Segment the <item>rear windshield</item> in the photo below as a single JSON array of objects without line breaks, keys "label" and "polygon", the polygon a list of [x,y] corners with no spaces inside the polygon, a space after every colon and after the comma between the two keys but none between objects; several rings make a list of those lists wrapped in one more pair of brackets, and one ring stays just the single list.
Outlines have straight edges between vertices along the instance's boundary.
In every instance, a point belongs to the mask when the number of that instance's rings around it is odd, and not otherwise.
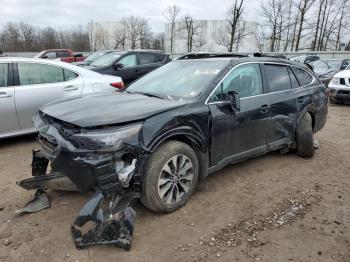
[{"label": "rear windshield", "polygon": [[204,91],[222,70],[224,69],[228,62],[222,61],[197,61],[194,60],[190,61],[174,61],[154,71],[135,82],[126,90],[129,92],[153,94],[169,98],[170,99],[179,99],[183,98],[187,99],[194,98]]}]

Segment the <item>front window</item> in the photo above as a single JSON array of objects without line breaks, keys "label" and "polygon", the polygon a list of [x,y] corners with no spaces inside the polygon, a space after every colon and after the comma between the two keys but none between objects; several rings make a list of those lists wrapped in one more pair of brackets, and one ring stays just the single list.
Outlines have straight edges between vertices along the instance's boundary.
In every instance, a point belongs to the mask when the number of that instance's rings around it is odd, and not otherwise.
[{"label": "front window", "polygon": [[46,59],[53,59],[57,58],[56,52],[50,52],[46,54],[43,56],[48,58]]},{"label": "front window", "polygon": [[136,66],[137,64],[137,59],[135,54],[130,54],[132,55],[128,55],[119,60],[118,63],[119,64],[123,65],[124,68]]},{"label": "front window", "polygon": [[103,67],[112,66],[115,62],[122,54],[118,52],[114,52],[107,54],[99,58],[92,63],[91,64],[92,66],[99,67]]},{"label": "front window", "polygon": [[222,61],[197,61],[194,60],[190,61],[178,61],[166,64],[166,65],[156,70],[141,78],[129,86],[127,90],[129,92],[152,94],[154,94],[172,99],[176,98],[181,99],[190,99],[195,97],[204,91],[222,70],[224,69],[228,62]]},{"label": "front window", "polygon": [[210,102],[215,102],[229,99],[228,98],[228,92],[234,92],[238,93],[240,98],[242,98],[259,95],[263,93],[263,89],[261,73],[260,66],[257,64],[249,64],[240,66],[234,70],[227,76],[219,87],[215,91],[210,98]]}]

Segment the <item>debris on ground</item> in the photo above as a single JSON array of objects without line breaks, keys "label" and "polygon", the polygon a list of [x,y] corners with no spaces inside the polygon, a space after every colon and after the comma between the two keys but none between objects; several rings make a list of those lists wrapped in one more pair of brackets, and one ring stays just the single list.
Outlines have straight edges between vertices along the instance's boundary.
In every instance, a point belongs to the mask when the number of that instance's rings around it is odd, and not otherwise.
[{"label": "debris on ground", "polygon": [[260,241],[258,235],[260,231],[275,230],[287,226],[303,218],[310,209],[312,204],[319,201],[318,197],[311,195],[307,189],[306,192],[299,192],[295,193],[291,192],[291,198],[286,199],[275,205],[277,207],[274,210],[266,215],[257,216],[243,220],[237,223],[230,223],[221,229],[215,230],[208,236],[201,237],[197,244],[180,245],[183,251],[195,252],[203,254],[193,261],[204,261],[206,257],[211,255],[219,257],[230,248],[235,248],[245,243],[249,249],[267,244],[262,241]]}]

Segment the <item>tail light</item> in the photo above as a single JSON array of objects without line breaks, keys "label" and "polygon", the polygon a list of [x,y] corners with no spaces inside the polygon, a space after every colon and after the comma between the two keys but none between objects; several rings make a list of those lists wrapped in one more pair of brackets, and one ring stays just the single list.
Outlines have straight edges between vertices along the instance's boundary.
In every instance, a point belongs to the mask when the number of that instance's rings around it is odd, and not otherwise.
[{"label": "tail light", "polygon": [[121,82],[116,82],[109,84],[112,86],[118,89],[123,89],[124,88],[124,84],[122,80]]}]

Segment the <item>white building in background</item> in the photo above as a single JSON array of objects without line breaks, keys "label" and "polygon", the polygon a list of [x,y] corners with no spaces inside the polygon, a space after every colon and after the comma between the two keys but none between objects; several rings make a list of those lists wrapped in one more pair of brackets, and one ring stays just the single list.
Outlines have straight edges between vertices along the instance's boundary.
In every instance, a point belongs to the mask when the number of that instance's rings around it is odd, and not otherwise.
[{"label": "white building in background", "polygon": [[[198,20],[193,23],[196,25],[200,25],[200,29],[195,37],[196,38],[193,42],[192,52],[226,52],[229,50],[223,45],[219,43],[225,33],[227,38],[229,37],[229,30],[228,32],[229,23],[225,20]],[[243,22],[245,30],[244,35],[238,45],[234,45],[233,52],[258,52],[261,47],[259,49],[259,44],[255,33],[258,31],[258,24],[254,22]],[[177,22],[175,25],[175,35],[173,47],[173,53],[177,54],[186,53],[188,52],[187,43],[187,36],[184,22]],[[171,24],[167,24],[165,27],[165,46],[166,52],[170,52]]]},{"label": "white building in background", "polygon": [[[130,37],[127,36],[127,29],[125,23],[121,22],[93,22],[93,21],[88,24],[88,28],[90,35],[90,43],[92,50],[98,50],[102,49],[106,50],[119,49],[131,49],[131,44]],[[135,42],[135,49],[140,47],[140,41],[138,38]]]}]

